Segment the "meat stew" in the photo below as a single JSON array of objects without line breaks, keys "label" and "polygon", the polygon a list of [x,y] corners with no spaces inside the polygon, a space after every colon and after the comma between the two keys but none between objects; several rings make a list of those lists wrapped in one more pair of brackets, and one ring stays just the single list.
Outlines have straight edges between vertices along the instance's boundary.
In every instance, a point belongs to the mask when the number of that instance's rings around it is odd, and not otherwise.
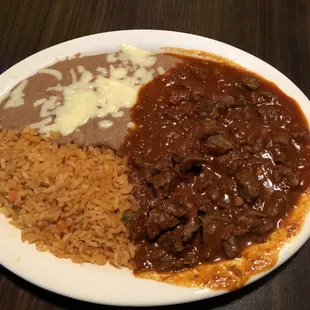
[{"label": "meat stew", "polygon": [[128,157],[131,178],[135,185],[135,194],[139,208],[128,224],[131,239],[138,245],[134,263],[136,272],[151,270],[159,272],[175,271],[201,264],[237,257],[245,247],[258,242],[265,242],[280,222],[297,203],[301,195],[309,187],[309,137],[308,124],[297,104],[272,83],[239,68],[225,64],[182,56],[182,61],[174,68],[145,85],[140,91],[138,101],[130,113],[137,127],[128,134],[120,153]]}]

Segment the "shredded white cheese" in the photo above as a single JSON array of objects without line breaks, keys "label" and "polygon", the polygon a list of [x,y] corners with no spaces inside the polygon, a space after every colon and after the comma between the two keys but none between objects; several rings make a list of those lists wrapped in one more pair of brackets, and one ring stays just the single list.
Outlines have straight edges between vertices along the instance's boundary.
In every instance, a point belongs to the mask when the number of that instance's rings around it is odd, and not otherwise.
[{"label": "shredded white cheese", "polygon": [[49,118],[46,118],[39,122],[31,124],[30,127],[33,128],[37,129],[42,128],[42,127],[47,125],[52,122],[52,117],[47,117]]},{"label": "shredded white cheese", "polygon": [[109,128],[113,126],[113,122],[109,120],[103,120],[98,122],[99,128],[105,129],[103,128]]},{"label": "shredded white cheese", "polygon": [[54,69],[47,68],[43,68],[38,71],[38,73],[43,74],[49,74],[53,76],[59,80],[60,82],[63,78],[63,74],[59,71]]},{"label": "shredded white cheese", "polygon": [[120,52],[118,58],[122,61],[128,61],[141,67],[148,67],[153,66],[156,62],[156,58],[152,52],[146,50],[140,49],[132,45],[121,44]]},{"label": "shredded white cheese", "polygon": [[110,65],[110,77],[113,78],[118,79],[122,79],[127,76],[128,72],[128,70],[127,69],[122,67],[114,68],[114,66],[112,65]]},{"label": "shredded white cheese", "polygon": [[108,71],[107,69],[102,67],[98,67],[97,69],[96,67],[96,71],[97,71],[103,75],[103,76],[107,75]]},{"label": "shredded white cheese", "polygon": [[157,68],[157,72],[161,75],[165,73],[165,71],[163,67],[160,66]]},{"label": "shredded white cheese", "polygon": [[[99,73],[94,75],[83,66],[78,66],[70,70],[72,80],[70,85],[62,85],[63,75],[60,71],[49,68],[43,68],[38,71],[39,74],[48,74],[53,76],[60,82],[55,86],[47,88],[47,91],[54,91],[52,95],[36,100],[33,104],[33,108],[40,108],[40,116],[42,120],[30,126],[34,128],[38,128],[41,133],[47,134],[51,131],[57,131],[64,136],[71,133],[92,118],[103,118],[110,114],[114,117],[122,117],[125,113],[119,110],[126,108],[130,108],[135,104],[139,88],[153,78],[155,71],[152,67],[157,61],[156,55],[149,51],[139,49],[131,45],[122,44],[119,52],[108,54],[105,59],[110,63],[108,68],[99,67],[95,70]],[[9,93],[5,94],[0,97],[0,103],[7,99],[4,109],[22,106],[24,103],[24,92],[29,80],[24,80],[19,84]],[[108,128],[113,125],[112,121],[103,120],[98,123],[99,128]],[[163,73],[164,69],[160,66],[157,70],[158,73]],[[128,123],[129,127],[135,124]]]},{"label": "shredded white cheese", "polygon": [[5,104],[4,107],[4,109],[11,108],[13,108],[21,106],[24,104],[24,90],[28,83],[28,80],[23,80],[12,92],[11,90],[10,94],[4,97],[6,99],[8,96],[9,98]]},{"label": "shredded white cheese", "polygon": [[82,73],[86,71],[85,67],[83,66],[79,66],[81,65],[77,66],[77,69],[79,73]]},{"label": "shredded white cheese", "polygon": [[41,105],[40,116],[41,118],[52,116],[54,115],[54,109],[59,105],[59,101],[57,97],[55,96],[51,96],[48,98],[43,98],[36,101],[33,104],[34,107],[37,107]]},{"label": "shredded white cheese", "polygon": [[136,126],[134,122],[130,121],[129,123],[128,121],[127,127],[131,129],[134,129]]},{"label": "shredded white cheese", "polygon": [[124,116],[124,111],[117,111],[119,112],[115,112],[111,114],[112,116],[112,117],[116,118]]},{"label": "shredded white cheese", "polygon": [[[59,91],[59,97],[63,97],[63,104],[59,106],[57,97],[53,96],[37,100],[33,106],[41,106],[40,116],[49,119],[52,115],[54,118],[54,122],[44,121],[34,124],[35,128],[39,128],[39,132],[48,134],[51,131],[58,131],[64,136],[69,134],[92,118],[101,117],[105,117],[110,114],[119,112],[121,108],[130,108],[135,104],[138,92],[140,86],[151,80],[154,76],[155,70],[146,68],[155,64],[156,60],[156,56],[151,52],[138,49],[132,46],[122,45],[119,53],[108,54],[106,59],[111,62],[119,61],[122,65],[110,65],[108,69],[99,67],[95,70],[102,73],[95,77],[92,73],[81,66],[77,66],[77,71],[81,74],[79,80],[74,69],[70,70],[72,81],[70,85],[64,86],[59,84],[46,90]],[[109,123],[103,121],[98,123],[100,128],[109,128],[106,126],[112,126],[113,122]],[[120,117],[121,113],[113,117]]]}]

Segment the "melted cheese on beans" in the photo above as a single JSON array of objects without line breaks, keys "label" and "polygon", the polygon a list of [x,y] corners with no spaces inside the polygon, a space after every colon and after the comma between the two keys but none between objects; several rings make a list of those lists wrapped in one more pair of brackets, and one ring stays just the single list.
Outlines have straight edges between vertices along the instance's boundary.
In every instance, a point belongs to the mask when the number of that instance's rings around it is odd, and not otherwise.
[{"label": "melted cheese on beans", "polygon": [[[80,126],[86,123],[89,119],[98,117],[103,118],[110,114],[119,116],[118,111],[125,108],[130,108],[135,104],[139,88],[153,78],[155,73],[154,65],[157,60],[156,55],[149,51],[142,50],[130,45],[122,44],[119,52],[109,54],[105,57],[109,64],[108,68],[97,67],[98,75],[95,75],[80,65],[70,71],[72,82],[70,85],[61,85],[62,73],[52,69],[42,69],[37,73],[46,74],[50,74],[56,77],[60,83],[56,86],[48,88],[46,97],[36,100],[33,104],[34,108],[40,107],[40,113],[41,121],[30,126],[34,128],[38,128],[41,133],[47,134],[51,131],[56,131],[65,136],[71,133]],[[27,84],[27,80],[21,83],[12,91],[9,99],[5,105],[5,108],[10,107],[20,106],[24,104],[23,91]],[[98,128],[106,128],[112,125],[103,121],[99,121]],[[50,91],[54,92],[52,96],[47,96]],[[160,69],[160,73],[164,73],[164,69]]]}]

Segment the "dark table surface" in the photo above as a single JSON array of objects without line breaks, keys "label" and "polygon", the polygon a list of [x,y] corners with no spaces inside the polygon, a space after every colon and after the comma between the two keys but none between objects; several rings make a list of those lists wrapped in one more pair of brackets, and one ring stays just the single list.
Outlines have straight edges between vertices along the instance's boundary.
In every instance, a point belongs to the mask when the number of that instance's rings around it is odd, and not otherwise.
[{"label": "dark table surface", "polygon": [[[0,0],[0,73],[24,58],[43,49],[67,40],[90,34],[115,30],[140,28],[172,30],[193,33],[222,41],[235,46],[255,55],[269,63],[284,73],[309,97],[310,93],[310,80],[309,76],[310,60],[310,0],[305,0]],[[310,242],[308,242],[294,257],[270,275],[253,284],[238,291],[212,299],[190,304],[168,307],[172,309],[188,309],[195,307],[202,309],[250,309],[254,310],[273,309],[290,309],[303,310],[310,309]],[[51,309],[109,309],[113,307],[93,305],[73,300],[48,292],[29,284],[0,266],[0,310]]]}]

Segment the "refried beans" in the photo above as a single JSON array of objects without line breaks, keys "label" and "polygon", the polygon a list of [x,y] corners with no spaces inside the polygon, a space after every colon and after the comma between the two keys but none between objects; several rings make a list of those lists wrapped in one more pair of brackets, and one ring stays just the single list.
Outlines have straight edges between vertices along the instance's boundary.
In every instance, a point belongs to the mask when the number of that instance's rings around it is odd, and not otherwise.
[{"label": "refried beans", "polygon": [[[79,83],[85,70],[93,75],[93,80],[99,77],[105,77],[108,81],[113,70],[127,68],[129,78],[139,70],[144,69],[150,73],[150,78],[155,77],[161,73],[173,67],[177,60],[181,61],[174,56],[163,54],[154,54],[154,64],[147,66],[136,64],[131,60],[123,60],[117,57],[118,53],[87,56],[76,55],[78,56],[60,61],[49,67],[46,71],[42,70],[27,79],[27,83],[23,91],[23,104],[13,108],[4,108],[9,98],[5,98],[0,105],[0,127],[8,129],[22,129],[32,124],[36,124],[45,119],[40,116],[41,106],[34,106],[34,103],[52,96],[57,96],[59,106],[63,105],[63,93],[57,90],[58,85],[67,86],[72,84],[75,77]],[[130,113],[128,108],[121,108],[114,113],[110,113],[102,117],[89,118],[85,123],[78,126],[74,131],[67,135],[63,135],[59,140],[59,144],[75,143],[82,147],[90,145],[103,145],[114,150],[118,150],[127,132],[130,122]],[[98,123],[106,120],[106,124],[113,123],[113,125],[100,128]],[[55,116],[52,115],[50,124],[54,122]],[[122,81],[124,77],[120,76],[118,80]],[[119,95],[125,90],[121,89]],[[137,80],[142,80],[138,75]]]}]

